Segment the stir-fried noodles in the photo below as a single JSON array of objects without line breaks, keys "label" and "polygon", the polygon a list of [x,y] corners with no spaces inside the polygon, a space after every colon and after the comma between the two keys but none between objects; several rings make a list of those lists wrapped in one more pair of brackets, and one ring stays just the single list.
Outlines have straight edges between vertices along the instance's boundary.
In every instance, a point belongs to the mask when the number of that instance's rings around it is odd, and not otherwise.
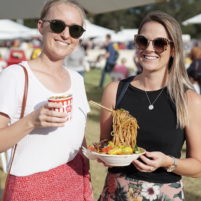
[{"label": "stir-fried noodles", "polygon": [[121,109],[117,109],[119,110],[114,110],[112,111],[113,121],[113,130],[111,134],[113,137],[113,139],[112,140],[115,146],[128,146],[134,149],[135,145],[136,145],[137,131],[138,126],[136,118],[135,118],[131,115],[130,115],[128,111]]}]

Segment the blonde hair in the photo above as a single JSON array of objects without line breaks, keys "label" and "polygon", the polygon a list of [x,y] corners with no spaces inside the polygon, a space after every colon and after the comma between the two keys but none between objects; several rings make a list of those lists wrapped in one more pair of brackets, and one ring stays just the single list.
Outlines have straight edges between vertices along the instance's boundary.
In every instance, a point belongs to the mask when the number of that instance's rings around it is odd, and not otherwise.
[{"label": "blonde hair", "polygon": [[44,19],[48,13],[51,7],[55,6],[54,5],[63,3],[68,4],[78,9],[83,20],[83,24],[84,24],[84,20],[86,17],[84,10],[77,2],[69,0],[50,0],[48,1],[47,1],[43,8],[41,12],[40,19]]},{"label": "blonde hair", "polygon": [[154,21],[159,23],[164,26],[167,32],[169,38],[173,43],[171,47],[172,48],[174,52],[174,56],[169,58],[169,63],[168,67],[169,71],[169,78],[167,86],[169,94],[172,100],[175,104],[176,106],[177,122],[177,126],[184,128],[188,123],[187,100],[185,93],[188,89],[192,89],[192,86],[189,80],[185,67],[184,62],[183,47],[182,34],[180,26],[176,20],[171,16],[163,12],[159,11],[155,11],[148,13],[142,21],[139,27],[138,34],[141,30],[144,24],[148,22]]}]

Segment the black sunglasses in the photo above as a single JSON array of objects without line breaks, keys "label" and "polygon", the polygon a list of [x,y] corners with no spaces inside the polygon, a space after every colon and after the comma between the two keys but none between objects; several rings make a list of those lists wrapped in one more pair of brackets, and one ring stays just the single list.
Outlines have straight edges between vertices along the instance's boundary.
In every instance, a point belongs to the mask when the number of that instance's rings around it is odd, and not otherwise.
[{"label": "black sunglasses", "polygon": [[167,51],[167,47],[169,44],[173,44],[173,42],[166,38],[161,38],[163,37],[156,38],[153,40],[150,40],[145,37],[142,35],[135,35],[134,40],[135,45],[137,49],[141,50],[145,50],[149,45],[150,41],[151,41],[154,49],[156,53],[160,53],[159,54],[165,51],[166,49]]},{"label": "black sunglasses", "polygon": [[56,33],[60,33],[64,31],[66,27],[69,27],[69,32],[71,37],[76,39],[82,36],[82,35],[85,30],[82,26],[74,24],[72,25],[66,25],[62,20],[58,20],[55,19],[51,20],[43,20],[41,21],[48,22],[50,23],[50,27],[52,31],[52,32]]}]

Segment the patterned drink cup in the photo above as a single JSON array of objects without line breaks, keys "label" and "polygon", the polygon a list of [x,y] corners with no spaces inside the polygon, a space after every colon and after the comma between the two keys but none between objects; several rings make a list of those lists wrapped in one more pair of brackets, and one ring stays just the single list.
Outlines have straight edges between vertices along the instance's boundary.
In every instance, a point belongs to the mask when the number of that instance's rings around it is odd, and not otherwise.
[{"label": "patterned drink cup", "polygon": [[72,103],[73,99],[72,95],[67,95],[69,96],[53,96],[48,99],[48,102],[52,102],[62,104],[63,107],[61,108],[54,108],[53,110],[60,112],[66,112],[67,114],[67,120],[70,120],[72,117]]}]

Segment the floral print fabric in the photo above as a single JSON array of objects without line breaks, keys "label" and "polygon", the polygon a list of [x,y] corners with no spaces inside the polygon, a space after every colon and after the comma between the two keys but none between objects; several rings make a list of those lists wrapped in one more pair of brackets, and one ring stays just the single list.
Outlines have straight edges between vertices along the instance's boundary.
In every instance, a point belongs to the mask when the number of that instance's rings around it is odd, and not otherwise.
[{"label": "floral print fabric", "polygon": [[168,183],[164,184],[160,183],[152,183],[144,181],[126,177],[125,175],[119,174],[108,173],[103,191],[98,201],[183,201],[184,199],[183,189],[183,185],[181,181],[179,181],[175,183]]}]

